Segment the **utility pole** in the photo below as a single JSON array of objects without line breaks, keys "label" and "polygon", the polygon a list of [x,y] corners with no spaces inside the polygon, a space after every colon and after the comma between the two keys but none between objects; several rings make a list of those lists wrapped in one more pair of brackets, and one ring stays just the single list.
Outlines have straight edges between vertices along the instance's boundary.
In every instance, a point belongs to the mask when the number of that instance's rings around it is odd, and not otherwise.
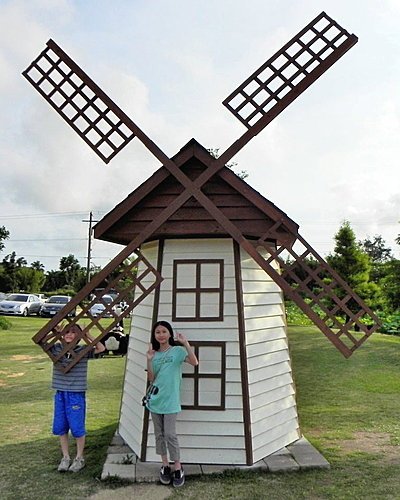
[{"label": "utility pole", "polygon": [[92,230],[92,226],[93,222],[98,222],[93,220],[93,215],[92,211],[90,211],[88,220],[82,220],[82,222],[89,223],[88,236],[87,260],[86,269],[86,282],[87,284],[90,280],[90,272],[91,252]]}]

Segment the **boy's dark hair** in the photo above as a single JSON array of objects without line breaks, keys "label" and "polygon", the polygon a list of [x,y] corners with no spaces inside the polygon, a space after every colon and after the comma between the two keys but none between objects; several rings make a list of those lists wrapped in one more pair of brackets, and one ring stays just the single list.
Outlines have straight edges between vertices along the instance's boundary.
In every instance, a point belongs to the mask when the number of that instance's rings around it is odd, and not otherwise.
[{"label": "boy's dark hair", "polygon": [[62,332],[64,336],[67,332],[71,331],[76,334],[78,334],[82,332],[83,330],[81,326],[77,323],[73,324],[70,324],[66,325],[62,331]]},{"label": "boy's dark hair", "polygon": [[180,343],[175,341],[174,338],[173,328],[169,322],[161,320],[162,321],[158,321],[153,325],[151,333],[151,340],[152,348],[157,351],[159,350],[160,346],[159,342],[156,340],[155,335],[155,331],[158,326],[162,326],[164,327],[169,331],[170,335],[169,340],[168,338],[170,346],[181,345]]}]

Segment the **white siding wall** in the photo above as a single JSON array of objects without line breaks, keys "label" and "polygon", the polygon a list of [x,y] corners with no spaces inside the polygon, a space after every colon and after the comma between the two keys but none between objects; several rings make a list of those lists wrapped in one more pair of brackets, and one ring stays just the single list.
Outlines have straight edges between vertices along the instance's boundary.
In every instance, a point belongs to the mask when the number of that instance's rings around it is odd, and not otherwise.
[{"label": "white siding wall", "polygon": [[[226,341],[226,366],[225,411],[202,410],[183,410],[178,417],[177,430],[180,440],[182,461],[187,463],[244,464],[246,460],[244,433],[242,393],[233,247],[231,239],[194,239],[190,240],[167,240],[164,245],[163,267],[158,319],[171,321],[173,261],[177,259],[224,259],[224,320],[204,322],[175,322],[174,328],[183,333],[192,341]],[[252,433],[253,457],[255,462],[297,439],[299,435],[296,407],[285,325],[284,309],[280,290],[247,254],[241,251],[244,309]],[[149,341],[154,305],[154,292],[134,309],[121,410],[120,433],[136,454],[140,456],[144,411],[140,403],[146,388],[145,355]],[[150,420],[147,448],[147,461],[160,461],[155,452],[153,426]],[[150,243],[142,246],[142,252],[156,267],[158,244]]]},{"label": "white siding wall", "polygon": [[[188,463],[222,463],[226,464],[245,463],[245,451],[239,350],[235,279],[232,241],[228,239],[189,239],[187,240],[169,240],[165,241],[162,275],[164,279],[161,285],[159,311],[158,319],[171,321],[172,307],[172,291],[173,261],[177,259],[224,259],[224,320],[203,322],[175,322],[173,325],[176,330],[185,334],[190,341],[226,341],[226,411],[206,410],[184,410],[178,415],[177,430],[180,442],[182,461]],[[147,453],[147,460],[152,461],[160,460],[155,451],[155,443],[152,424],[150,422]]]},{"label": "white siding wall", "polygon": [[253,455],[253,461],[255,462],[294,441],[300,437],[291,367],[286,330],[285,313],[281,290],[245,251],[241,250],[242,279],[248,372]]}]

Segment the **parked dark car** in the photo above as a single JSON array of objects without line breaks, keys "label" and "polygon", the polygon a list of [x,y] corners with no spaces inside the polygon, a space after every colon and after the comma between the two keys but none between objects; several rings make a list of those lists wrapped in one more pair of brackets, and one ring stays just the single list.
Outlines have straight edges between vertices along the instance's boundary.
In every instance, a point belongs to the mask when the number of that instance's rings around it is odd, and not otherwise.
[{"label": "parked dark car", "polygon": [[18,293],[8,295],[5,299],[0,302],[0,314],[14,315],[27,316],[33,314],[39,314],[40,309],[43,303],[38,296],[32,294]]},{"label": "parked dark car", "polygon": [[[71,297],[67,296],[59,295],[54,295],[49,298],[42,306],[40,310],[40,315],[43,317],[50,317],[56,314],[70,301]],[[76,313],[76,309],[74,309],[67,315],[75,317]]]}]

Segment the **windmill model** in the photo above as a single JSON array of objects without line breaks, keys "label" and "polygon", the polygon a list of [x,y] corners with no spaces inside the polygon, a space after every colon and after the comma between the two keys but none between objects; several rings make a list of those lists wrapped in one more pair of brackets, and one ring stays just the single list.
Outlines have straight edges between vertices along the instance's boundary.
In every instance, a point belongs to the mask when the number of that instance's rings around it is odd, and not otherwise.
[{"label": "windmill model", "polygon": [[[71,353],[71,361],[64,371],[69,371],[94,344],[103,339],[134,308],[119,429],[121,435],[142,460],[157,460],[147,411],[140,405],[146,387],[145,354],[153,320],[170,318],[181,331],[186,331],[200,361],[199,367],[187,369],[183,376],[183,408],[186,409],[178,416],[178,432],[182,437],[182,454],[185,462],[252,464],[300,437],[289,353],[287,344],[283,294],[294,301],[345,357],[349,357],[378,328],[378,318],[298,233],[298,225],[224,165],[358,41],[323,12],[248,78],[223,103],[246,127],[246,131],[217,159],[193,139],[170,159],[145,134],[82,70],[53,40],[22,74],[106,164],[136,136],[163,165],[95,226],[95,237],[125,245],[122,251],[53,318],[33,338],[56,363],[63,354]],[[64,350],[55,358],[49,348],[57,341],[63,342],[58,326],[64,320],[73,324],[86,318],[83,335],[87,348],[76,355],[74,345],[64,343]],[[102,301],[106,311],[99,317],[91,317],[90,306]],[[116,314],[114,306],[125,300],[130,305],[121,314]],[[107,304],[102,298],[112,290],[117,292],[113,303]],[[94,340],[91,342],[84,338],[85,331],[91,330]],[[79,305],[80,311],[74,318],[67,314]],[[103,321],[104,314],[112,319]]]}]

